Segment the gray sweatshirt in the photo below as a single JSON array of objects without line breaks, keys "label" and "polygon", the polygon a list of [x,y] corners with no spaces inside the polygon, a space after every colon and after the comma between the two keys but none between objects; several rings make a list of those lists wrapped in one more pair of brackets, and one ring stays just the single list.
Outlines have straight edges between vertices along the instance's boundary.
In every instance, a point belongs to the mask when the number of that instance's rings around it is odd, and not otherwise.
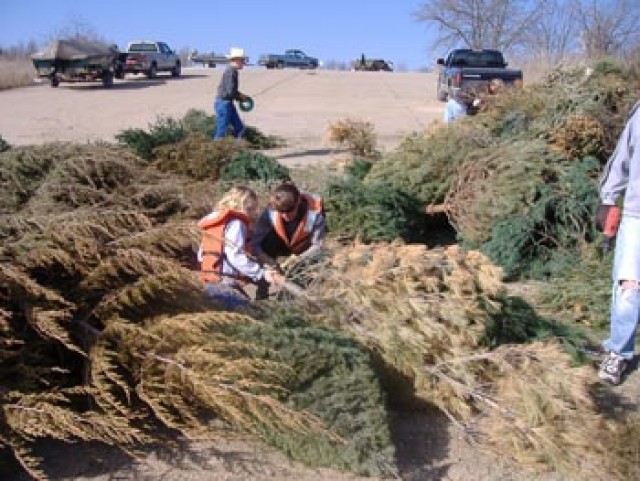
[{"label": "gray sweatshirt", "polygon": [[609,205],[614,205],[622,193],[624,197],[623,208],[624,215],[640,217],[640,101],[633,108],[614,152],[607,163],[601,178],[599,192],[602,204]]},{"label": "gray sweatshirt", "polygon": [[217,98],[228,101],[239,99],[238,80],[238,70],[228,65],[223,74],[217,92]]}]

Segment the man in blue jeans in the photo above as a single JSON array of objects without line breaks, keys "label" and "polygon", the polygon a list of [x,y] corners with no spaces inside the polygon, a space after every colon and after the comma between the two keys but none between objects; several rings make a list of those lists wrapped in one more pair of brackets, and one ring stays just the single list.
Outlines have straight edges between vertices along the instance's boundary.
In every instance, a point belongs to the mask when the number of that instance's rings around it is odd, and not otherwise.
[{"label": "man in blue jeans", "polygon": [[599,378],[615,385],[619,384],[629,363],[634,358],[636,333],[640,316],[640,102],[635,105],[620,137],[616,148],[606,166],[600,182],[600,192],[601,203],[596,216],[596,224],[599,229],[603,229],[609,210],[616,205],[619,197],[623,196],[623,213],[616,237],[613,272],[613,288],[610,317],[610,336],[602,343],[607,355],[600,365]]},{"label": "man in blue jeans", "polygon": [[250,98],[242,93],[238,90],[238,71],[243,68],[246,58],[244,51],[245,50],[233,47],[227,56],[230,61],[229,66],[225,69],[218,88],[214,106],[216,117],[216,129],[213,138],[218,139],[225,137],[230,124],[233,128],[233,136],[238,139],[241,138],[244,132],[244,125],[239,116],[234,101],[244,101]]}]

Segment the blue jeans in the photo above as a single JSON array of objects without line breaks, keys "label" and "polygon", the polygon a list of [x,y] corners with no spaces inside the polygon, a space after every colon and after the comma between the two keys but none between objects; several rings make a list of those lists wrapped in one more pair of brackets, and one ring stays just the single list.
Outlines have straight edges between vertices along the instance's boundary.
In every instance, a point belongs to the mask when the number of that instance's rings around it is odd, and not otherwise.
[{"label": "blue jeans", "polygon": [[233,128],[234,136],[237,138],[241,138],[244,132],[244,125],[240,118],[233,101],[229,100],[224,100],[217,98],[214,104],[214,109],[216,116],[216,129],[213,138],[217,139],[225,137],[227,133],[230,124]]},{"label": "blue jeans", "polygon": [[[634,355],[635,340],[638,324],[640,320],[640,288],[637,283],[640,279],[640,219],[623,215],[616,238],[616,244],[614,257],[613,280],[613,286],[610,321],[610,337],[603,342],[603,346],[606,351],[612,351],[626,359],[631,360]],[[636,281],[635,288],[622,288],[621,281]]]},{"label": "blue jeans", "polygon": [[214,283],[208,282],[205,286],[205,291],[204,293],[206,298],[216,301],[222,304],[225,309],[230,310],[234,310],[248,306],[250,302],[248,298],[244,296],[241,292],[230,285],[222,283]]}]

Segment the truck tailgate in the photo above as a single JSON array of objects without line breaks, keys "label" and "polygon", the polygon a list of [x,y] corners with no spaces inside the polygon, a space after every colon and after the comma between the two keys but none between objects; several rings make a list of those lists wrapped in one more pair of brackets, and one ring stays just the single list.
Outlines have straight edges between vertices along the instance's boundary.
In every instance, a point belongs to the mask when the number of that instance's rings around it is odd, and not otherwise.
[{"label": "truck tailgate", "polygon": [[508,70],[497,68],[472,68],[466,67],[461,70],[462,81],[476,81],[474,82],[483,81],[489,81],[496,78],[500,79],[507,83],[513,82],[518,79],[522,79],[522,71],[518,70]]}]

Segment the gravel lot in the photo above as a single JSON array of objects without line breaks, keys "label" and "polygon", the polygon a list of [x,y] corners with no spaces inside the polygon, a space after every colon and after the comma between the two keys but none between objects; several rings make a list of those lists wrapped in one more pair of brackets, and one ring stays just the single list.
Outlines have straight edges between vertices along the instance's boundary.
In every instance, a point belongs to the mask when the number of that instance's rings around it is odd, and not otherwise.
[{"label": "gravel lot", "polygon": [[[256,127],[266,134],[282,136],[287,142],[287,147],[276,153],[288,156],[295,152],[298,162],[312,162],[333,147],[327,140],[327,129],[330,123],[347,118],[370,121],[375,125],[379,148],[386,150],[394,147],[406,134],[422,129],[432,121],[441,119],[444,104],[437,101],[435,91],[436,73],[428,73],[285,70],[269,70],[247,67],[240,74],[240,90],[254,98],[256,105],[252,112],[241,114],[246,124]],[[73,141],[114,140],[114,135],[126,128],[145,128],[159,117],[170,116],[180,119],[191,107],[213,113],[213,98],[224,67],[184,69],[182,77],[176,80],[163,73],[152,81],[141,75],[129,75],[123,80],[117,80],[112,89],[104,89],[100,83],[63,83],[55,89],[44,83],[29,87],[0,91],[0,105],[4,114],[0,118],[0,135],[12,145],[36,144],[51,141]]]}]

